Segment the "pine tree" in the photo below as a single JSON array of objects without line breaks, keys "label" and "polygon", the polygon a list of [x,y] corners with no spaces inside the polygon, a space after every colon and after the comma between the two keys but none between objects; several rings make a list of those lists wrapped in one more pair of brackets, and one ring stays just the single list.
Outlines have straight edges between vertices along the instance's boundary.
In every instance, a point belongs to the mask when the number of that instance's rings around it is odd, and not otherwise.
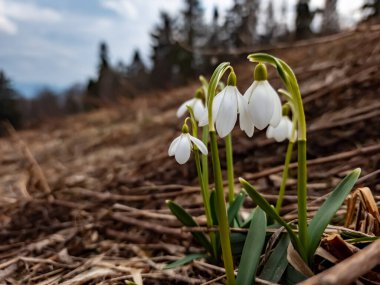
[{"label": "pine tree", "polygon": [[170,17],[165,11],[160,14],[160,21],[162,22],[157,25],[151,35],[153,41],[152,50],[153,48],[153,53],[151,57],[153,62],[153,68],[151,72],[151,79],[154,85],[162,87],[168,86],[170,81],[172,78],[172,73],[174,57],[174,51],[173,28],[173,21]]},{"label": "pine tree", "polygon": [[325,6],[323,11],[321,33],[324,34],[333,34],[339,32],[340,29],[339,24],[339,19],[337,11],[337,0],[325,0]]},{"label": "pine tree", "polygon": [[364,10],[368,10],[369,12],[368,20],[369,19],[373,19],[376,21],[380,20],[380,0],[367,0],[363,6],[362,9]]},{"label": "pine tree", "polygon": [[260,2],[259,0],[235,0],[233,6],[227,13],[225,25],[226,29],[225,30],[224,37],[228,43],[228,46],[234,48],[247,47],[251,47],[257,42],[258,38],[257,32],[258,14],[259,10]]},{"label": "pine tree", "polygon": [[269,1],[266,11],[265,26],[265,36],[264,36],[267,42],[270,42],[274,40],[274,37],[277,37],[276,30],[278,30],[276,21],[274,13],[273,1]]},{"label": "pine tree", "polygon": [[194,76],[197,72],[197,70],[201,69],[203,64],[203,58],[201,53],[201,49],[205,44],[207,40],[205,31],[206,27],[203,17],[205,16],[199,0],[184,0],[184,8],[181,13],[178,23],[178,33],[175,40],[187,51],[182,53],[180,65],[181,73],[185,78]]},{"label": "pine tree", "polygon": [[148,74],[147,69],[144,63],[141,58],[139,50],[135,50],[134,53],[133,57],[132,62],[128,65],[126,74],[128,79],[135,88],[139,89],[137,90],[145,89],[148,87],[146,83],[148,79]]},{"label": "pine tree", "polygon": [[[21,112],[19,108],[19,102],[20,98],[15,91],[11,86],[10,82],[3,71],[0,71],[0,122],[7,121],[11,123],[15,128],[20,127],[21,123]],[[4,130],[0,127],[0,134],[4,134]]]}]

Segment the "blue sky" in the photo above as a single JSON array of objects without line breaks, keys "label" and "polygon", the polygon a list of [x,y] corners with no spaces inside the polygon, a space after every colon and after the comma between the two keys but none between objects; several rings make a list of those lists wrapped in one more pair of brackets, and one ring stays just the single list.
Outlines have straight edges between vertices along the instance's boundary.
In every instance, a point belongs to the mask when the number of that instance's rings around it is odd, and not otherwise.
[{"label": "blue sky", "polygon": [[[45,0],[0,0],[0,69],[4,70],[15,86],[28,96],[32,95],[36,88],[45,85],[57,89],[63,88],[77,82],[83,83],[96,72],[98,45],[103,39],[109,45],[111,61],[115,63],[121,60],[127,63],[131,60],[132,52],[135,48],[139,48],[147,61],[149,57],[150,49],[150,42],[149,33],[157,22],[160,11],[165,10],[173,14],[182,7],[182,0]],[[340,6],[343,20],[347,22],[348,16],[352,14],[363,1],[359,0],[340,0]],[[232,4],[233,0],[204,0],[202,1],[207,17],[211,16],[213,6],[217,4],[223,11]],[[320,6],[323,0],[312,0],[313,6]],[[289,0],[289,6],[294,6],[295,0]],[[353,15],[358,18],[357,12]],[[266,1],[262,0],[264,7]],[[275,1],[281,3],[281,0]]]}]

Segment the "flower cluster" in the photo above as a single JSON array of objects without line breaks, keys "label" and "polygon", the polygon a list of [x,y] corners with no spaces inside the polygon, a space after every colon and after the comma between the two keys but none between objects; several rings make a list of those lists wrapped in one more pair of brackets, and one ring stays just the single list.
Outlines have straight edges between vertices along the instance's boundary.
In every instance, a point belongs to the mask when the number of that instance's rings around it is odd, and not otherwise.
[{"label": "flower cluster", "polygon": [[[252,137],[254,133],[254,129],[262,130],[267,127],[267,138],[273,138],[278,142],[291,138],[292,128],[292,121],[286,116],[282,116],[282,109],[280,97],[267,80],[267,71],[265,65],[260,63],[256,67],[254,73],[254,81],[242,96],[236,85],[236,76],[233,70],[230,72],[226,86],[213,98],[212,105],[212,120],[219,137],[223,138],[231,133],[236,123],[239,115],[239,121],[240,129],[245,132],[247,136]],[[201,127],[208,125],[209,123],[208,109],[203,102],[206,97],[202,89],[198,89],[194,98],[186,101],[180,106],[177,112],[177,116],[182,117],[190,106],[193,111],[195,119]],[[183,134],[175,139],[169,149],[169,155],[173,155],[177,152],[184,152],[180,155],[176,156],[176,160],[181,164],[187,161],[190,155],[190,140],[196,144],[193,137],[188,134]],[[185,135],[188,139],[184,140],[179,139]],[[176,147],[179,142],[181,147]],[[198,147],[202,152],[202,147]]]}]

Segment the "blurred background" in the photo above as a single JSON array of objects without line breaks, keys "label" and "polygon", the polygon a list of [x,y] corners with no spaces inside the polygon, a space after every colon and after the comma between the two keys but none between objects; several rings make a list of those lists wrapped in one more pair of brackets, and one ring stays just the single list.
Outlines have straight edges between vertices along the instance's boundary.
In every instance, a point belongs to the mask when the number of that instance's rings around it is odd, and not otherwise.
[{"label": "blurred background", "polygon": [[94,1],[56,0],[0,0],[0,120],[7,120],[17,128],[31,127],[45,120],[88,111],[117,102],[121,99],[142,96],[152,90],[171,88],[184,84],[202,73],[208,75],[221,60],[237,61],[245,58],[245,54],[275,46],[288,45],[293,42],[333,34],[371,22],[378,22],[380,18],[380,0],[297,0],[150,0],[146,1],[126,0],[98,0]]}]

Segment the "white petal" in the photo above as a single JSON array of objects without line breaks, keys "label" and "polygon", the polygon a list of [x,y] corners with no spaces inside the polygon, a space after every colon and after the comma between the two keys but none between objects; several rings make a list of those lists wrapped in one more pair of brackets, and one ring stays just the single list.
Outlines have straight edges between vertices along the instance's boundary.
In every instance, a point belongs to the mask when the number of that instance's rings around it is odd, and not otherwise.
[{"label": "white petal", "polygon": [[246,136],[252,137],[254,132],[254,127],[251,116],[250,115],[248,111],[248,104],[245,98],[239,94],[237,98],[238,98],[239,116],[239,123],[241,130],[246,131],[244,132],[248,135]]},{"label": "white petal", "polygon": [[273,88],[268,82],[266,82],[266,86],[268,94],[269,95],[273,97],[274,109],[272,117],[269,124],[274,127],[275,127],[279,124],[282,117],[282,108],[281,101],[277,93]]},{"label": "white petal", "polygon": [[226,88],[224,88],[221,92],[216,95],[213,100],[212,110],[213,114],[213,123],[215,123],[216,119],[220,109],[220,107],[226,92]]},{"label": "white petal", "polygon": [[226,86],[224,90],[226,90],[222,99],[219,110],[217,114],[216,121],[216,128],[218,135],[222,138],[229,134],[235,126],[237,119],[237,96],[235,95],[236,87],[232,86]]},{"label": "white petal", "polygon": [[182,134],[177,147],[175,151],[175,157],[176,161],[180,164],[184,164],[185,163],[189,160],[191,151],[191,144],[189,138],[184,134]]},{"label": "white petal", "polygon": [[203,142],[197,138],[190,135],[188,135],[190,140],[194,143],[203,154],[206,155],[208,154],[208,152],[207,148]]},{"label": "white petal", "polygon": [[291,120],[286,116],[285,119],[285,121],[287,125],[288,130],[287,139],[289,140],[291,139],[292,129],[292,125],[293,125]]},{"label": "white petal", "polygon": [[243,96],[247,101],[248,102],[250,101],[253,93],[253,90],[257,87],[258,81],[254,81],[251,85],[246,91]]},{"label": "white petal", "polygon": [[169,157],[170,156],[173,156],[175,153],[175,151],[177,147],[179,141],[181,137],[182,136],[178,136],[178,137],[174,139],[170,145],[168,152]]},{"label": "white petal", "polygon": [[199,122],[201,119],[203,115],[205,108],[201,99],[195,99],[193,106],[193,110],[195,119]]},{"label": "white petal", "polygon": [[260,130],[264,129],[269,123],[272,117],[274,109],[274,97],[267,93],[267,89],[265,85],[265,81],[259,81],[257,86],[254,90],[251,98],[248,104],[249,108],[250,115],[251,115],[254,126]]},{"label": "white petal", "polygon": [[285,140],[287,138],[288,132],[288,126],[284,118],[283,117],[277,127],[274,128],[273,136],[274,138],[277,142],[281,142]]},{"label": "white petal", "polygon": [[266,135],[268,139],[274,138],[273,137],[273,127],[271,126],[270,125],[267,129]]},{"label": "white petal", "polygon": [[187,106],[189,106],[193,108],[195,98],[191,99],[186,101],[182,104],[181,105],[178,109],[176,115],[178,116],[176,117],[181,117],[185,114],[187,110]]},{"label": "white petal", "polygon": [[201,127],[206,126],[208,123],[208,112],[207,108],[205,108],[202,115],[201,115],[198,125]]}]

